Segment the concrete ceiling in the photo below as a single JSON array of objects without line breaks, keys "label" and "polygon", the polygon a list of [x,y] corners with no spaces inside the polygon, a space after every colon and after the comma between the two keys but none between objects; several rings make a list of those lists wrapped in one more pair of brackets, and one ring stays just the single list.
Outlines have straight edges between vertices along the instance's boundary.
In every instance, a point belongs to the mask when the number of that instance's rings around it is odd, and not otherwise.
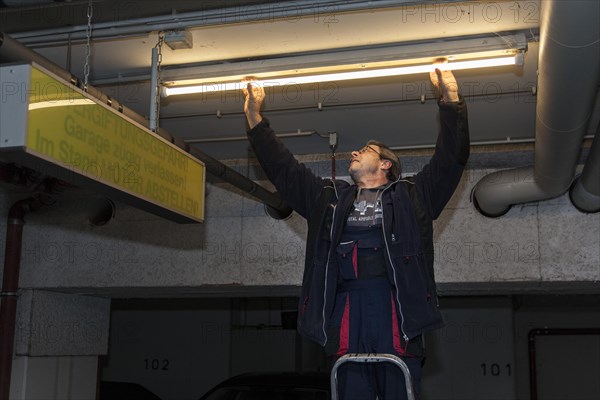
[{"label": "concrete ceiling", "polygon": [[[151,49],[157,44],[159,30],[186,28],[192,33],[194,46],[188,50],[172,50],[164,45],[162,49],[163,74],[175,75],[193,66],[265,59],[302,54],[326,53],[341,49],[359,48],[482,35],[504,36],[516,32],[524,32],[529,42],[524,67],[502,67],[476,71],[457,71],[456,76],[469,105],[471,138],[476,143],[533,140],[535,135],[535,115],[538,51],[537,39],[541,6],[539,1],[408,2],[404,1],[282,1],[272,2],[250,1],[123,1],[94,1],[92,17],[93,27],[90,83],[142,115],[147,115],[150,107],[149,75]],[[339,153],[360,148],[367,139],[375,138],[395,147],[432,146],[435,142],[437,131],[436,107],[428,76],[417,75],[398,78],[384,78],[278,88],[269,93],[264,112],[277,132],[317,131],[323,134],[336,130],[339,136]],[[81,77],[85,60],[85,31],[87,19],[87,1],[56,2],[40,1],[33,5],[0,9],[3,30],[41,54]],[[188,95],[161,100],[160,126],[187,141],[241,136],[246,132],[240,93],[221,93],[212,95]],[[205,152],[218,159],[244,158],[250,155],[246,140],[196,144]],[[287,145],[297,154],[328,153],[328,140],[315,136],[285,139]],[[600,118],[600,103],[597,99],[588,134],[593,134]],[[422,105],[420,96],[425,95],[427,100]]]}]

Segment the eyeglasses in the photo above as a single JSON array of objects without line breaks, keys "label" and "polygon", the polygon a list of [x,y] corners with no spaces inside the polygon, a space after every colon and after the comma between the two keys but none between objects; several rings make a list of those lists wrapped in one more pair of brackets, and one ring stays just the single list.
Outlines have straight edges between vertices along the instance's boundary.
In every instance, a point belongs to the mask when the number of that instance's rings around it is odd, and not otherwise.
[{"label": "eyeglasses", "polygon": [[382,156],[380,152],[379,152],[369,145],[367,145],[362,148],[363,149],[358,150],[358,153],[362,154],[363,153],[369,150],[373,151],[374,152],[381,158],[382,158]]}]

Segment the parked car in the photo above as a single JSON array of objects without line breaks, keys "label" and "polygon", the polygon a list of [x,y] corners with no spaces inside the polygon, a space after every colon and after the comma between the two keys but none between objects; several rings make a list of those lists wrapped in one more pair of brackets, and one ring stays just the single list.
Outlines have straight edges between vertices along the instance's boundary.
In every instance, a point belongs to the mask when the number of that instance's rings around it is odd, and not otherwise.
[{"label": "parked car", "polygon": [[127,382],[100,381],[99,400],[162,400],[158,396],[153,393],[140,384]]},{"label": "parked car", "polygon": [[288,373],[247,373],[230,378],[217,385],[198,400],[330,400],[329,374],[322,372],[304,372],[300,373],[290,372]]}]

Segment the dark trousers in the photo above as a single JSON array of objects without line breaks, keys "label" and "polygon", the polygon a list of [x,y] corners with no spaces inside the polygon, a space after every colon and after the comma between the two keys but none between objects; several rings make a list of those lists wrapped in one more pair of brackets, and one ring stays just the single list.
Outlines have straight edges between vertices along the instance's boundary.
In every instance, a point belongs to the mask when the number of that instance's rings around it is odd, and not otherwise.
[{"label": "dark trousers", "polygon": [[[373,279],[349,281],[338,287],[336,310],[334,313],[333,326],[329,331],[328,355],[332,366],[338,357],[344,354],[359,353],[385,353],[400,356],[407,365],[411,373],[413,391],[417,396],[420,392],[422,357],[405,357],[405,349],[400,349],[400,338],[394,335],[397,315],[393,303],[393,294],[391,286],[386,277]],[[372,364],[346,362],[338,368],[338,399],[343,400],[375,400],[378,395],[378,400],[406,400],[405,380],[401,369],[394,364],[387,362]]]}]

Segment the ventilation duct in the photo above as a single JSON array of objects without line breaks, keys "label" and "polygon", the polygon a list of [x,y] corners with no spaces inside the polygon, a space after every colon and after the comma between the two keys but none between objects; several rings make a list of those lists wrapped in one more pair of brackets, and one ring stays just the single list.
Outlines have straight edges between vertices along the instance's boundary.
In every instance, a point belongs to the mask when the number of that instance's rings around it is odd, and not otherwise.
[{"label": "ventilation duct", "polygon": [[[600,49],[598,16],[600,12],[600,2],[583,0],[573,1],[547,0],[541,2],[540,48],[538,74],[538,94],[536,111],[535,154],[535,166],[491,173],[480,180],[474,190],[474,202],[479,211],[486,216],[497,217],[506,213],[513,204],[549,199],[564,194],[572,183],[584,136],[590,119],[599,82],[600,60]],[[599,182],[598,170],[591,167],[588,172],[594,177],[584,179]]]},{"label": "ventilation duct", "polygon": [[582,212],[594,213],[600,211],[600,125],[599,123],[588,157],[581,175],[577,177],[570,190],[570,198],[574,206]]}]

